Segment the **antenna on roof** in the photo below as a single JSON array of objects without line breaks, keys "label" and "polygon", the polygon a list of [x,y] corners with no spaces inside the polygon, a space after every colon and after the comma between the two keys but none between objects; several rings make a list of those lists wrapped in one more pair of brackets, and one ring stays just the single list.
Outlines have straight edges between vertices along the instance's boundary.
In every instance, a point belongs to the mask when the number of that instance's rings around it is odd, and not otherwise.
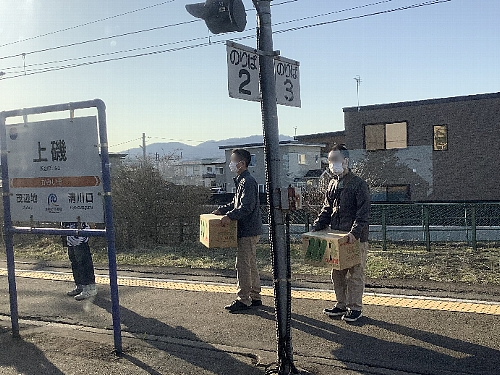
[{"label": "antenna on roof", "polygon": [[354,79],[356,80],[356,84],[357,98],[357,106],[358,112],[360,111],[359,94],[359,88],[361,81],[361,79],[359,75],[357,75]]}]

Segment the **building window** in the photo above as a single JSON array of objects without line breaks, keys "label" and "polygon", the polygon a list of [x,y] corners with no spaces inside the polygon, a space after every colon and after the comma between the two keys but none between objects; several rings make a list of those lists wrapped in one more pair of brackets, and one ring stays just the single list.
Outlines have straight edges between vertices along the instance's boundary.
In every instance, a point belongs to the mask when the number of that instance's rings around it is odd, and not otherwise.
[{"label": "building window", "polygon": [[411,200],[410,185],[390,185],[386,186],[382,186],[371,188],[371,201],[383,201],[396,202],[409,201]]},{"label": "building window", "polygon": [[434,150],[440,150],[444,151],[448,149],[448,138],[447,125],[437,125],[435,126],[434,127],[434,132],[433,136],[434,142],[433,141],[434,146]]},{"label": "building window", "polygon": [[258,184],[258,189],[259,193],[265,193],[265,185],[263,184]]},{"label": "building window", "polygon": [[400,122],[396,123],[386,124],[386,149],[399,149],[407,147],[407,126],[406,122]]},{"label": "building window", "polygon": [[395,185],[391,186],[387,186],[387,201],[409,201],[411,197],[410,196],[410,186],[408,185]]},{"label": "building window", "polygon": [[211,167],[207,167],[207,173],[212,173],[213,172],[213,168]]},{"label": "building window", "polygon": [[385,149],[385,124],[378,125],[365,125],[365,146],[366,150],[380,150]]},{"label": "building window", "polygon": [[305,165],[306,163],[306,154],[298,154],[298,164],[301,165]]},{"label": "building window", "polygon": [[255,154],[251,154],[251,158],[250,165],[248,166],[254,167],[252,166],[256,166],[256,156]]},{"label": "building window", "polygon": [[373,150],[396,149],[407,148],[407,122],[397,122],[395,123],[365,125],[365,146],[366,150]]},{"label": "building window", "polygon": [[224,174],[224,169],[223,167],[220,167],[216,168],[216,170],[217,174],[221,174],[220,175]]}]

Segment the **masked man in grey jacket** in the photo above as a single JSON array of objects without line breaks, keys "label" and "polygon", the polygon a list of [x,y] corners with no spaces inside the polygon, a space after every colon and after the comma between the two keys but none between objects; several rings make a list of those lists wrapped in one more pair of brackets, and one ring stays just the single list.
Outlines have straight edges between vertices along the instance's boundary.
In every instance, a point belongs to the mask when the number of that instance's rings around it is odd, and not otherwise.
[{"label": "masked man in grey jacket", "polygon": [[334,177],[331,181],[326,192],[323,208],[313,225],[313,231],[321,230],[329,227],[334,230],[347,232],[348,242],[351,243],[358,239],[360,240],[361,264],[342,270],[332,270],[332,276],[337,302],[333,308],[324,309],[324,313],[331,317],[342,317],[343,321],[354,322],[362,316],[362,299],[365,283],[365,271],[368,246],[370,195],[368,185],[362,178],[353,174],[349,167],[349,152],[343,144],[335,145],[328,156],[329,168]]},{"label": "masked man in grey jacket", "polygon": [[232,202],[217,209],[212,213],[221,215],[221,225],[227,225],[232,219],[237,221],[237,228],[238,245],[236,262],[237,278],[237,299],[225,308],[232,313],[248,309],[252,306],[262,306],[260,278],[256,260],[256,246],[262,232],[262,222],[260,210],[258,187],[257,182],[248,170],[251,160],[251,154],[245,149],[234,149],[231,155],[229,167],[232,172],[236,174],[234,180],[236,187],[236,192]]}]

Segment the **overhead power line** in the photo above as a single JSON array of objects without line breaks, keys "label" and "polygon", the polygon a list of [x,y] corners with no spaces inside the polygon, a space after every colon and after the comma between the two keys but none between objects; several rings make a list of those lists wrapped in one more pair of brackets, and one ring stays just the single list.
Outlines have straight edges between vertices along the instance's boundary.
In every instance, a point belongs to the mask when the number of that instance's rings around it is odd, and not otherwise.
[{"label": "overhead power line", "polygon": [[116,38],[137,34],[147,32],[173,27],[189,24],[202,21],[200,19],[196,19],[194,20],[186,21],[145,29],[130,32],[103,37],[88,40],[52,47],[42,49],[33,51],[0,57],[0,60],[23,56],[24,57],[32,54],[54,50],[86,44]]},{"label": "overhead power line", "polygon": [[[0,60],[8,59],[18,57],[22,57],[24,58],[28,55],[76,46],[106,40],[128,36],[148,32],[189,24],[203,21],[200,19],[191,20],[144,29],[108,36],[71,43],[27,52],[4,56],[0,57]],[[274,24],[272,26],[277,26],[282,24],[286,24],[309,19],[336,14],[343,12],[355,10],[367,7],[381,4],[393,1],[394,0],[383,0],[378,2],[363,5],[340,10],[302,18],[290,20]],[[300,1],[298,0],[289,0],[281,3],[274,4],[275,6]],[[116,54],[121,52],[111,52],[108,54]],[[195,40],[205,39],[202,37],[200,38],[195,38]],[[255,28],[246,30],[249,31],[255,29]],[[124,52],[131,52],[129,51],[121,51]],[[3,70],[10,69],[7,68]]]},{"label": "overhead power line", "polygon": [[[117,57],[61,66],[43,68],[28,70],[21,72],[17,75],[0,78],[3,79],[11,79],[26,75],[31,75],[84,66],[107,62],[127,59],[178,51],[204,47],[212,45],[225,43],[225,40],[219,40],[213,41],[209,40],[208,42],[201,43],[173,48],[131,55]],[[453,0],[430,0],[424,2],[396,8],[380,11],[349,17],[300,26],[274,31],[275,34],[279,34],[294,31],[331,24],[346,21],[363,18],[405,10],[443,3],[450,2]],[[234,38],[232,40],[241,40],[251,38],[255,38],[255,35],[247,35]],[[191,39],[194,40],[198,40],[205,39],[205,37]],[[182,41],[172,42],[172,44],[178,43],[182,43]],[[149,47],[141,47],[145,48]]]},{"label": "overhead power line", "polygon": [[342,13],[350,11],[362,9],[368,7],[379,5],[386,3],[388,3],[393,1],[395,0],[382,0],[375,2],[344,9],[324,13],[295,19],[281,22],[273,24],[273,26],[275,26],[306,20],[311,19],[328,16],[330,15]]},{"label": "overhead power line", "polygon": [[[118,14],[111,16],[87,22],[77,25],[49,32],[31,37],[26,38],[2,44],[0,44],[0,48],[3,47],[20,43],[60,33],[95,24],[101,22],[131,14],[150,9],[156,7],[175,2],[177,0],[168,0],[170,1],[165,1],[155,4],[137,9]],[[295,2],[299,1],[301,0],[287,0],[279,3],[271,4],[271,6],[277,6]],[[250,11],[255,10],[253,7],[247,10]]]},{"label": "overhead power line", "polygon": [[400,11],[404,10],[413,9],[425,6],[434,5],[442,3],[450,2],[453,0],[432,0],[421,3],[409,5],[391,9],[387,10],[379,11],[356,16],[347,17],[345,18],[311,24],[275,31],[272,33],[277,34],[293,31],[316,27],[346,21],[363,18]]},{"label": "overhead power line", "polygon": [[72,30],[86,26],[116,18],[135,13],[156,7],[177,1],[175,0],[166,1],[141,8],[129,11],[111,16],[92,21],[77,25],[46,33],[38,35],[7,43],[1,44],[0,47],[16,44],[23,42],[32,40],[47,36],[52,35],[63,32]]},{"label": "overhead power line", "polygon": [[138,138],[133,139],[119,143],[112,145],[109,146],[109,148],[115,147],[125,144],[136,141],[142,139],[142,137],[138,137]]}]

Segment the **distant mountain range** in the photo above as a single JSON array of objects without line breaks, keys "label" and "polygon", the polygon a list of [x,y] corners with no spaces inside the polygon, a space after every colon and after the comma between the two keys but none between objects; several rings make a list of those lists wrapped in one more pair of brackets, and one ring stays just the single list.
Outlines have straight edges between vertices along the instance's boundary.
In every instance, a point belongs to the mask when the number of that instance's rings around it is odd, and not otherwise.
[{"label": "distant mountain range", "polygon": [[[154,143],[146,145],[146,153],[150,156],[155,156],[157,153],[160,157],[172,155],[181,156],[183,160],[197,160],[207,158],[224,158],[224,150],[220,150],[218,146],[226,146],[259,143],[263,143],[263,136],[259,135],[252,136],[239,138],[231,138],[217,141],[213,140],[206,141],[195,146],[188,145],[180,142]],[[119,152],[128,154],[128,157],[134,158],[142,155],[142,148],[139,147],[121,151]],[[284,141],[293,140],[293,137],[282,135],[280,135],[280,141]]]}]

